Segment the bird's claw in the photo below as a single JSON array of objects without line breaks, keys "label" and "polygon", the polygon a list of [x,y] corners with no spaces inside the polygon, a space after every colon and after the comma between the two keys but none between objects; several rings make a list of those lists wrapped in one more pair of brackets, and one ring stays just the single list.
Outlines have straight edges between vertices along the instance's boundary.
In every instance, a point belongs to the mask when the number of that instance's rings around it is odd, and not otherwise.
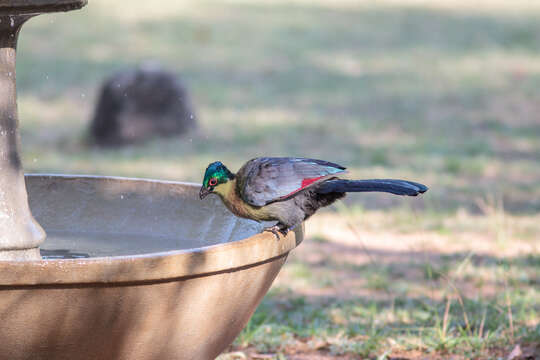
[{"label": "bird's claw", "polygon": [[271,232],[275,235],[277,240],[279,241],[280,237],[279,236],[280,232],[283,236],[286,236],[288,232],[288,230],[286,227],[285,229],[277,225],[275,225],[273,226],[264,228],[262,232],[266,231]]}]

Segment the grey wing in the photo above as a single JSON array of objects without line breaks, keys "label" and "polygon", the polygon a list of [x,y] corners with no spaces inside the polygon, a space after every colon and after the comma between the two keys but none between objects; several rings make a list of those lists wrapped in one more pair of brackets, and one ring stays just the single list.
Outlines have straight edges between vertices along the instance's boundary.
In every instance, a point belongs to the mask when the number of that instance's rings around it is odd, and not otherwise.
[{"label": "grey wing", "polygon": [[301,158],[258,158],[252,160],[246,164],[243,170],[243,175],[244,179],[239,190],[240,194],[244,201],[254,206],[263,206],[269,203],[285,199],[293,195],[297,192],[329,177],[345,171],[345,168],[339,165],[321,160]]}]

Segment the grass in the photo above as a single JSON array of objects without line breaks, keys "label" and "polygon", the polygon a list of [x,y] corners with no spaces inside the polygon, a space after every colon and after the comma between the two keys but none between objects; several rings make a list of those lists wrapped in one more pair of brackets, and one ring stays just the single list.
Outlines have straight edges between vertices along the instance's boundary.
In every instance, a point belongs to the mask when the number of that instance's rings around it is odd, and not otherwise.
[{"label": "grass", "polygon": [[[516,244],[505,244],[503,250],[492,246],[496,236],[482,232],[484,225],[472,229],[467,225],[469,221],[490,216],[448,216],[448,220],[453,223],[448,233],[442,234],[436,229],[430,230],[430,221],[415,220],[416,228],[412,235],[409,229],[396,227],[376,230],[353,230],[364,223],[379,223],[377,213],[367,213],[359,224],[356,215],[348,215],[341,212],[323,214],[313,228],[315,241],[308,238],[295,252],[278,277],[274,286],[235,343],[234,350],[242,349],[255,359],[258,354],[273,354],[277,360],[279,354],[291,359],[301,359],[301,353],[325,358],[417,358],[432,357],[466,359],[494,359],[507,356],[517,343],[536,351],[540,341],[540,294],[538,290],[540,271],[537,238],[508,238],[504,241],[530,247],[531,252],[518,250]],[[389,222],[399,223],[401,214],[392,210],[384,213]],[[348,222],[352,223],[349,233],[337,233],[328,227],[328,223],[345,230]],[[485,227],[490,229],[492,220],[486,221]],[[460,236],[467,238],[467,242],[458,241]],[[509,214],[509,224],[516,219]],[[363,242],[371,237],[368,247]],[[323,277],[332,281],[322,281]]]},{"label": "grass", "polygon": [[[373,194],[349,196],[345,202],[315,216],[307,225],[308,237],[290,257],[271,290],[234,346],[235,356],[256,358],[262,351],[276,358],[337,358],[506,357],[514,345],[531,346],[540,342],[539,314],[540,154],[540,92],[540,5],[527,0],[470,2],[445,0],[318,1],[167,1],[159,5],[92,0],[84,10],[67,14],[47,14],[28,21],[20,36],[17,75],[24,165],[28,172],[60,172],[136,176],[199,182],[205,165],[218,158],[234,168],[256,155],[310,156],[348,165],[351,177],[399,177],[425,182],[431,190],[418,200]],[[200,121],[200,129],[183,138],[157,139],[142,145],[106,151],[85,146],[86,133],[101,80],[113,71],[155,58],[180,75],[191,91]]]},{"label": "grass", "polygon": [[[488,302],[467,301],[462,308],[456,302],[448,301],[448,313],[444,304],[434,303],[430,298],[416,298],[398,299],[393,302],[377,301],[326,301],[321,303],[301,298],[293,298],[288,300],[297,306],[283,306],[283,301],[268,300],[259,308],[257,315],[252,320],[250,325],[236,341],[241,345],[256,344],[255,348],[260,352],[286,352],[290,348],[307,348],[311,350],[325,350],[330,355],[340,355],[351,354],[363,357],[372,357],[376,354],[384,354],[385,350],[409,352],[417,349],[427,354],[445,353],[449,354],[458,353],[466,358],[477,357],[487,354],[486,349],[493,347],[508,347],[509,329],[502,324],[506,321],[505,314],[500,312],[498,301]],[[469,327],[463,322],[463,313],[476,314],[469,319]],[[519,309],[531,305],[521,303],[514,307]]]}]

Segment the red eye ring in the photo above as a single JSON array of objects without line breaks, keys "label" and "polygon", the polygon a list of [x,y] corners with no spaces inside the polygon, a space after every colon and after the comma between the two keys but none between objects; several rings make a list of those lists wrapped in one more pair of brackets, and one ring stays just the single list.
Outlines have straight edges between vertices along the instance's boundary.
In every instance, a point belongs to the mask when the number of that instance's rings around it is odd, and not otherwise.
[{"label": "red eye ring", "polygon": [[213,186],[217,185],[217,181],[218,182],[216,178],[211,178],[209,181],[209,185],[212,186]]}]

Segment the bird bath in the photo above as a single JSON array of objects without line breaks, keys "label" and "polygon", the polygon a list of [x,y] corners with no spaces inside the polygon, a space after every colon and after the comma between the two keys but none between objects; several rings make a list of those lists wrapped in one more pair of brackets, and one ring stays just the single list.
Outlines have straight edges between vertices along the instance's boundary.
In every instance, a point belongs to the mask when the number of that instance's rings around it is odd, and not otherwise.
[{"label": "bird bath", "polygon": [[0,204],[0,345],[0,359],[213,359],[230,344],[245,325],[271,284],[292,249],[303,240],[302,227],[277,242],[273,234],[260,232],[263,225],[234,217],[217,198],[200,201],[198,197],[199,186],[194,184],[138,179],[64,175],[24,175],[18,152],[19,141],[15,84],[15,51],[17,35],[22,23],[32,16],[41,12],[77,9],[85,5],[86,0],[17,0],[0,3]]}]

